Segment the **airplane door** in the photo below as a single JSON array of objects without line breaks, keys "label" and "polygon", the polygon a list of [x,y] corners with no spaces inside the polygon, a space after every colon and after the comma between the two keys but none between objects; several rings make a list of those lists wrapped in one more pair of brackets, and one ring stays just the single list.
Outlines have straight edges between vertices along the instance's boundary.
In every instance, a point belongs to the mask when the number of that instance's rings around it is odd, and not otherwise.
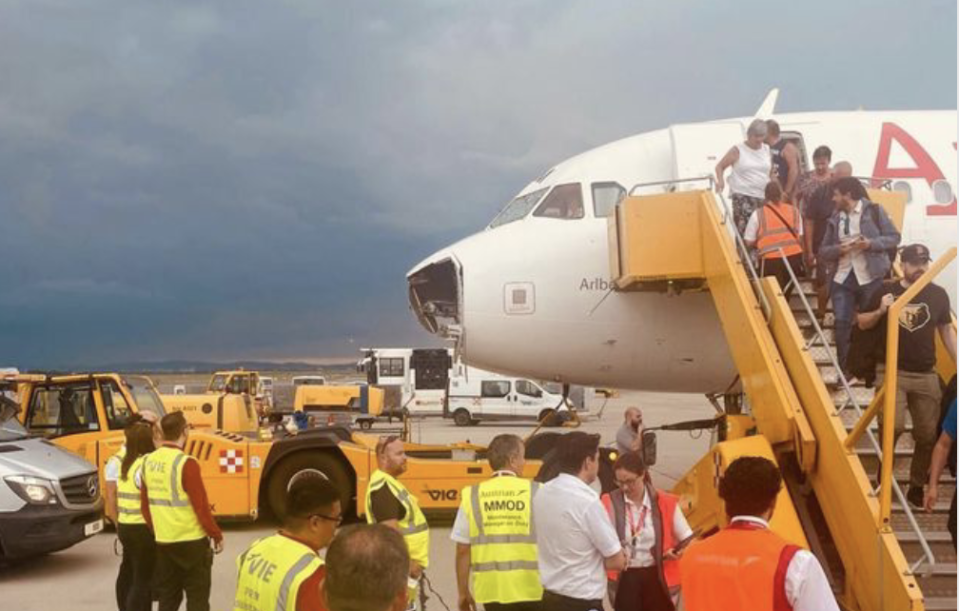
[{"label": "airplane door", "polygon": [[[719,122],[703,124],[679,124],[670,127],[670,136],[673,148],[673,177],[678,180],[714,176],[716,164],[732,146],[744,140],[744,127],[738,122]],[[677,190],[709,188],[707,182],[696,181],[677,185]]]}]

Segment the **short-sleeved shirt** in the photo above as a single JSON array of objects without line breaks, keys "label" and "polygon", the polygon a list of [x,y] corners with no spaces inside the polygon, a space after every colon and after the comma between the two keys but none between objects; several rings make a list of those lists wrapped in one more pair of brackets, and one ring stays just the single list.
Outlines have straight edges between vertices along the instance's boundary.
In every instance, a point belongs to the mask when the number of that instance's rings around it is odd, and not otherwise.
[{"label": "short-sleeved shirt", "polygon": [[392,492],[389,487],[384,485],[383,487],[371,493],[371,508],[374,519],[377,523],[389,520],[403,520],[406,516],[406,509],[403,505]]},{"label": "short-sleeved shirt", "polygon": [[[948,293],[941,287],[931,283],[920,291],[901,311],[899,325],[899,368],[905,371],[915,373],[926,373],[932,371],[936,364],[935,335],[939,326],[951,323],[951,313]],[[864,310],[868,312],[878,310],[883,295],[892,294],[898,297],[907,290],[900,282],[884,284]]]},{"label": "short-sleeved shirt", "polygon": [[831,182],[818,186],[804,201],[803,214],[805,219],[813,222],[812,245],[814,253],[818,251],[824,237],[828,221],[835,212],[835,204],[832,199]]},{"label": "short-sleeved shirt", "polygon": [[533,514],[539,558],[540,579],[544,588],[554,593],[582,600],[600,600],[606,594],[606,575],[603,560],[621,552],[622,546],[597,492],[577,477],[564,473],[542,486],[533,499]]},{"label": "short-sleeved shirt", "polygon": [[119,480],[121,468],[121,461],[118,456],[113,456],[108,459],[104,467],[104,480],[107,482],[111,482],[115,483]]},{"label": "short-sleeved shirt", "polygon": [[633,444],[639,435],[639,432],[631,427],[628,423],[624,423],[617,432],[616,437],[616,444],[620,453],[626,453],[633,450]]},{"label": "short-sleeved shirt", "polygon": [[957,403],[954,398],[943,422],[942,431],[945,433],[955,442],[957,437]]}]

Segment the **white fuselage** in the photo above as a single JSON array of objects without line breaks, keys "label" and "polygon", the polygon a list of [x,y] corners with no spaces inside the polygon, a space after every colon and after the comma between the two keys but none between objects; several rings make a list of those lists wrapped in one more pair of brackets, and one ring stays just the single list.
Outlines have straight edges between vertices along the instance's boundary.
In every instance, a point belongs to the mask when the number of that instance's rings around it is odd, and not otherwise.
[{"label": "white fuselage", "polygon": [[[720,392],[734,381],[735,371],[711,298],[705,293],[666,294],[611,292],[606,213],[594,192],[615,190],[614,183],[637,194],[665,191],[664,185],[633,186],[709,175],[728,148],[742,139],[750,118],[689,125],[679,125],[613,142],[565,161],[522,190],[517,198],[546,188],[541,204],[557,185],[580,184],[584,215],[576,219],[537,216],[538,208],[516,220],[484,230],[432,255],[409,273],[413,309],[429,331],[460,339],[461,356],[472,366],[534,378],[578,384],[659,391]],[[851,161],[855,175],[891,179],[897,188],[912,190],[904,223],[902,243],[923,242],[935,258],[956,242],[956,202],[950,191],[956,183],[956,112],[860,112],[775,115],[784,133],[802,136],[806,166],[812,168],[811,152],[823,143],[833,150],[833,161]],[[945,272],[940,281],[955,300],[955,266]],[[685,186],[705,188],[705,181]]]}]

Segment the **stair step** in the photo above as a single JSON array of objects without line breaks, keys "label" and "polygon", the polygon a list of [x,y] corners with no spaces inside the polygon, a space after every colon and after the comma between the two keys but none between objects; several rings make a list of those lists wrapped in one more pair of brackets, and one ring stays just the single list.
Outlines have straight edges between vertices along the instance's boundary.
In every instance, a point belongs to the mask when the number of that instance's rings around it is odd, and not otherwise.
[{"label": "stair step", "polygon": [[955,596],[934,597],[924,596],[924,607],[926,611],[957,611],[957,601]]},{"label": "stair step", "polygon": [[937,598],[946,599],[951,597],[952,605],[951,610],[956,608],[956,563],[942,564],[938,563],[930,567],[926,565],[920,565],[914,575],[924,596],[928,598]]}]

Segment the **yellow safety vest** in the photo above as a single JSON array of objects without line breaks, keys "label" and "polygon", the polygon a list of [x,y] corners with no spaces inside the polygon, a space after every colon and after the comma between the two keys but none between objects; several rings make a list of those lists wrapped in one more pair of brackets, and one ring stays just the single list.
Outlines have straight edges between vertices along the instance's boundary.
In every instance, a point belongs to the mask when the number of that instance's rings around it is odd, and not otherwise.
[{"label": "yellow safety vest", "polygon": [[142,475],[141,471],[143,463],[147,455],[143,455],[135,460],[128,471],[127,478],[123,479],[122,470],[117,484],[118,523],[123,524],[134,524],[145,525],[146,521],[142,514],[141,508],[140,479]]},{"label": "yellow safety vest", "polygon": [[183,468],[187,460],[195,460],[177,448],[162,446],[147,456],[144,462],[142,471],[147,487],[148,500],[154,528],[155,538],[158,543],[171,543],[199,540],[207,536],[199,522],[182,484]]},{"label": "yellow safety vest", "polygon": [[237,558],[238,579],[234,607],[234,611],[295,611],[298,592],[303,582],[314,574],[324,564],[316,552],[306,545],[281,534],[276,534],[256,541],[242,554]]},{"label": "yellow safety vest", "polygon": [[473,596],[476,602],[506,604],[542,600],[543,590],[539,578],[536,539],[531,516],[532,498],[540,484],[514,476],[499,476],[462,490],[460,510],[464,512],[469,524],[471,572],[473,576]]},{"label": "yellow safety vest", "polygon": [[375,522],[371,505],[371,494],[386,485],[406,510],[404,518],[398,522],[398,526],[406,541],[411,558],[425,569],[428,565],[429,557],[429,527],[424,515],[420,509],[416,498],[410,494],[403,484],[396,479],[381,470],[376,470],[371,477],[365,498],[366,520],[371,524]]}]

